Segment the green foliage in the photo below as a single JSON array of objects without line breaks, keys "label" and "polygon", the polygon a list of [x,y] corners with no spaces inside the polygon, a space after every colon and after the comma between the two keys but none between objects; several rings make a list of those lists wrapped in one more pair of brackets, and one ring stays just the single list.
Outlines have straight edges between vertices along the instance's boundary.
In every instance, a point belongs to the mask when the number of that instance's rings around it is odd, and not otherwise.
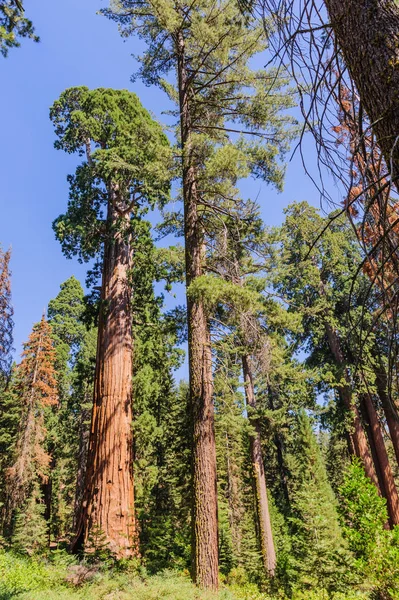
[{"label": "green foliage", "polygon": [[351,557],[342,535],[337,510],[337,503],[328,480],[327,472],[308,416],[302,409],[297,416],[295,443],[292,452],[290,471],[292,476],[290,494],[292,515],[290,519],[293,534],[292,543],[292,568],[297,573],[299,589],[315,590],[323,588],[330,592],[344,590],[350,580]]},{"label": "green foliage", "polygon": [[388,530],[384,527],[387,521],[386,501],[379,496],[375,487],[366,476],[362,467],[355,459],[350,466],[346,469],[343,482],[339,489],[341,497],[340,509],[344,523],[344,534],[357,560],[355,566],[360,580],[366,580],[378,598],[397,599],[399,586],[399,527],[397,526],[392,530]]},{"label": "green foliage", "polygon": [[[51,107],[50,114],[58,139],[54,146],[69,153],[85,154],[87,160],[77,167],[75,174],[68,177],[70,188],[70,198],[67,213],[54,221],[54,229],[66,256],[78,255],[83,262],[99,255],[106,230],[104,223],[108,213],[109,201],[118,215],[112,227],[121,227],[124,221],[123,214],[135,213],[157,203],[164,203],[168,198],[169,191],[171,154],[168,141],[161,128],[143,107],[136,95],[126,90],[121,91],[102,88],[91,90],[85,87],[67,89]],[[111,198],[113,194],[118,196],[118,202]]]},{"label": "green foliage", "polygon": [[140,577],[133,573],[114,570],[97,574],[92,581],[85,583],[80,587],[73,587],[65,582],[71,560],[62,553],[56,558],[50,556],[47,560],[35,557],[29,558],[7,552],[0,551],[0,600],[10,600],[14,598],[25,600],[156,600],[162,598],[166,600],[275,600],[258,591],[255,585],[234,583],[225,587],[217,594],[201,590],[191,583],[187,572],[166,571],[153,577]]},{"label": "green foliage", "polygon": [[26,502],[16,513],[13,533],[12,538],[12,546],[14,550],[30,555],[37,554],[44,554],[48,546],[48,526],[45,517],[45,507],[38,484],[36,483],[34,488]]},{"label": "green foliage", "polygon": [[20,46],[19,38],[29,38],[36,42],[40,40],[34,32],[34,28],[32,23],[25,15],[23,5],[23,0],[0,0],[0,52],[5,58],[8,54],[9,49]]},{"label": "green foliage", "polygon": [[80,435],[79,426],[84,400],[80,394],[81,390],[76,393],[78,363],[88,334],[83,319],[85,309],[83,289],[79,281],[73,276],[60,285],[60,293],[48,303],[48,318],[51,325],[56,354],[56,365],[59,396],[59,402],[56,414],[50,425],[53,462],[51,478],[52,491],[51,496],[52,505],[51,516],[51,534],[57,538],[68,536],[72,527],[76,481],[78,448]]}]

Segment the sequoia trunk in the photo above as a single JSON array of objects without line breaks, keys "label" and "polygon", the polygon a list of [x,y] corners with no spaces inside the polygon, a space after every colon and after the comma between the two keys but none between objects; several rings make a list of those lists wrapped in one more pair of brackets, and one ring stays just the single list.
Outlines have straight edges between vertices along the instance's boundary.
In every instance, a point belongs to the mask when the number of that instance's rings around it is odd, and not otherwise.
[{"label": "sequoia trunk", "polygon": [[387,502],[387,506],[391,527],[399,523],[399,498],[384,441],[378,416],[372,399],[370,393],[364,393],[361,400],[364,404],[370,427],[370,431],[372,436],[379,465],[384,489]]},{"label": "sequoia trunk", "polygon": [[[260,543],[264,567],[267,572],[270,576],[274,575],[276,564],[276,556],[271,525],[270,513],[268,503],[266,480],[262,454],[260,427],[258,419],[254,418],[249,418],[256,434],[250,436],[250,449],[254,475],[256,491],[256,503],[260,537]],[[252,409],[256,409],[256,403],[252,369],[250,356],[242,356],[243,372],[247,405]]]},{"label": "sequoia trunk", "polygon": [[[214,411],[211,344],[209,322],[203,301],[199,299],[193,300],[188,293],[187,302],[189,378],[190,400],[193,428],[193,577],[199,586],[216,590],[218,586],[218,525],[217,502],[216,452],[214,425]],[[191,140],[191,124],[190,99],[192,92],[188,80],[185,59],[184,41],[181,36],[177,43],[180,116],[183,159],[183,176],[185,256],[187,290],[194,280],[203,274],[203,264],[205,259],[204,244],[204,234],[198,212],[199,198],[197,187],[195,161]]]},{"label": "sequoia trunk", "polygon": [[[105,243],[101,295],[101,305],[98,332],[96,368],[94,387],[94,396],[86,471],[85,490],[74,548],[84,545],[90,552],[98,544],[102,547],[106,547],[118,558],[138,555],[134,509],[134,495],[132,465],[133,460],[132,417],[132,348],[131,293],[128,279],[131,266],[130,240],[128,235],[129,215],[118,217],[110,203],[108,222],[108,235]],[[124,218],[126,227],[114,227],[117,219]]]},{"label": "sequoia trunk", "polygon": [[343,54],[347,66],[356,85],[362,103],[370,119],[374,131],[388,167],[392,165],[396,185],[399,172],[399,97],[397,91],[399,87],[399,7],[396,0],[325,0],[326,5],[337,42]]}]

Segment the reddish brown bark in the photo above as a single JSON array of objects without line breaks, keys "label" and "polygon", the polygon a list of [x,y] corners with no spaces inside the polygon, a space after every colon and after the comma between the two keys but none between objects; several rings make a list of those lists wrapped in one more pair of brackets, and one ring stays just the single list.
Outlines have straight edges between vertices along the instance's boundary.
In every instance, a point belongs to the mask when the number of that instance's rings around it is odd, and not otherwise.
[{"label": "reddish brown bark", "polygon": [[380,401],[383,409],[387,424],[392,444],[398,465],[399,465],[399,418],[396,406],[393,404],[393,400],[388,396],[387,375],[383,366],[384,365],[375,366],[376,385]]},{"label": "reddish brown bark", "polygon": [[356,456],[362,461],[366,474],[379,490],[378,479],[371,454],[368,445],[366,436],[362,424],[358,409],[353,400],[349,373],[346,365],[339,338],[337,333],[327,321],[325,327],[330,350],[334,358],[337,365],[341,370],[345,383],[339,387],[339,393],[343,403],[351,416],[352,425],[352,429],[349,433],[351,445],[353,448]]},{"label": "reddish brown bark", "polygon": [[[218,586],[218,526],[217,503],[216,457],[211,344],[208,317],[202,300],[192,300],[188,294],[187,301],[189,377],[190,401],[193,423],[193,577],[195,582],[202,587],[216,590]],[[183,177],[185,256],[187,290],[194,280],[203,274],[204,252],[204,233],[198,212],[199,200],[194,156],[191,142],[192,130],[190,103],[193,94],[187,74],[183,34],[179,34],[176,45],[178,64],[178,77],[181,135],[183,158]]]},{"label": "reddish brown bark", "polygon": [[[271,577],[274,576],[276,565],[276,557],[268,501],[266,480],[262,452],[260,425],[258,419],[250,418],[256,434],[250,437],[250,449],[254,475],[256,494],[257,515],[258,519],[261,549],[264,567],[266,571]],[[249,356],[242,356],[243,372],[247,405],[252,409],[256,409],[256,401],[251,360]]]},{"label": "reddish brown bark", "polygon": [[76,550],[82,543],[88,551],[94,548],[97,538],[102,547],[106,546],[118,558],[134,556],[138,554],[134,511],[132,418],[132,353],[131,292],[128,279],[131,266],[130,240],[127,233],[129,214],[124,216],[126,227],[116,226],[117,215],[109,202],[108,235],[105,243],[101,295],[101,306],[98,331],[96,368],[94,388],[94,396],[86,472],[85,489],[77,535],[73,546]]},{"label": "reddish brown bark", "polygon": [[387,501],[387,507],[391,526],[395,525],[399,523],[399,498],[392,471],[386,449],[377,413],[371,396],[368,392],[362,395],[362,400],[368,420],[378,462],[380,471],[380,475],[382,479],[382,488],[383,494]]}]

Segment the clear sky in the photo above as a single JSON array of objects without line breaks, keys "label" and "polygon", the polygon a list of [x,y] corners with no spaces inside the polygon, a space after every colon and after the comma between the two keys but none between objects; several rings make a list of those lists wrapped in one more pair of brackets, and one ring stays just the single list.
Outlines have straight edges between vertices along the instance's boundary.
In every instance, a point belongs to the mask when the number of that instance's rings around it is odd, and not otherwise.
[{"label": "clear sky", "polygon": [[[76,159],[53,149],[54,135],[48,115],[50,106],[66,87],[76,86],[124,88],[136,92],[145,106],[161,119],[166,103],[164,94],[157,89],[145,87],[140,82],[130,83],[130,75],[136,69],[131,55],[138,52],[138,43],[134,38],[124,42],[119,36],[116,25],[95,12],[107,5],[107,0],[25,0],[26,14],[33,20],[42,41],[38,44],[23,39],[21,48],[11,50],[7,59],[0,58],[0,111],[1,135],[0,158],[0,199],[1,203],[0,240],[4,248],[12,245],[13,299],[15,314],[15,347],[18,355],[34,323],[39,319],[49,300],[57,294],[61,283],[73,274],[84,282],[86,267],[78,264],[77,260],[67,260],[62,254],[51,227],[52,221],[67,208],[68,193],[66,175],[73,171]],[[282,222],[283,208],[293,201],[307,200],[315,205],[319,204],[318,192],[303,171],[299,156],[295,156],[289,165],[284,193],[278,194],[272,189],[255,182],[246,184],[245,191],[253,197],[259,196],[265,221],[269,226]],[[312,160],[313,146],[310,139],[306,144],[306,150]]]}]

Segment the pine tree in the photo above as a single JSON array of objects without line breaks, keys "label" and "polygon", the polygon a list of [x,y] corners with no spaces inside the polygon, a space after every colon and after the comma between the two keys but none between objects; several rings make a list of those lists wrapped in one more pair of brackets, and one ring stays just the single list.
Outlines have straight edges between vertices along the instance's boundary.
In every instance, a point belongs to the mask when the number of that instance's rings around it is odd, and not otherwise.
[{"label": "pine tree", "polygon": [[[282,171],[275,159],[285,147],[284,123],[277,113],[291,103],[280,91],[281,83],[273,74],[274,86],[269,75],[262,74],[248,67],[250,59],[265,48],[259,23],[252,19],[244,20],[235,1],[216,4],[209,0],[192,3],[164,0],[160,3],[118,0],[103,12],[121,24],[123,35],[137,34],[145,39],[147,47],[142,59],[140,74],[146,83],[160,85],[176,105],[180,121],[177,135],[181,154],[180,174],[184,207],[185,267],[187,290],[204,273],[206,238],[206,222],[209,216],[216,213],[224,198],[234,199],[236,195],[235,184],[238,178],[253,174],[260,177],[273,177],[281,181]],[[193,578],[200,586],[216,589],[218,585],[216,468],[211,345],[208,315],[204,303],[187,294],[187,309],[190,387],[190,399],[193,422],[193,511]],[[173,77],[172,84],[165,80],[170,73]],[[238,141],[233,140],[236,133],[239,137]]]},{"label": "pine tree", "polygon": [[245,402],[240,387],[240,365],[225,338],[223,345],[218,345],[215,373],[215,403],[216,417],[215,421],[218,467],[219,550],[221,571],[229,576],[242,573],[245,579],[256,580],[262,579],[262,558],[257,531],[256,497],[254,493],[253,466],[249,451],[249,440],[253,433],[245,414]]},{"label": "pine tree", "polygon": [[37,42],[39,38],[34,32],[34,28],[32,23],[29,19],[25,17],[24,9],[22,0],[0,0],[0,53],[6,57],[10,48],[16,47],[20,46],[19,38],[23,38],[27,37]]},{"label": "pine tree", "polygon": [[12,545],[15,550],[31,555],[36,554],[43,554],[48,546],[48,524],[45,515],[46,508],[38,482],[35,482],[34,486],[29,496],[20,509],[16,511],[12,539]]},{"label": "pine tree", "polygon": [[[12,518],[16,510],[21,513],[24,507],[31,506],[30,501],[34,495],[37,503],[46,503],[45,493],[49,480],[49,470],[51,462],[51,456],[49,452],[47,424],[58,401],[58,392],[55,374],[55,364],[56,356],[52,336],[51,328],[43,315],[41,321],[34,326],[28,341],[24,345],[21,363],[16,367],[15,378],[15,391],[22,407],[17,441],[14,450],[14,460],[7,474],[7,500],[8,522]],[[39,519],[41,511],[37,513]]]},{"label": "pine tree", "polygon": [[70,188],[70,200],[67,213],[55,221],[54,228],[67,256],[78,254],[82,261],[95,257],[102,276],[94,397],[86,475],[85,491],[74,548],[78,549],[84,544],[89,551],[90,529],[101,530],[113,554],[120,558],[138,554],[137,537],[134,509],[132,422],[132,353],[131,290],[129,275],[132,265],[133,220],[144,210],[158,202],[163,202],[168,196],[170,152],[167,139],[134,94],[124,91],[101,89],[90,91],[86,88],[72,88],[65,91],[51,109],[51,116],[57,136],[56,147],[66,151],[86,155],[86,159],[69,178]]},{"label": "pine tree", "polygon": [[60,293],[48,304],[48,318],[52,328],[52,332],[56,353],[56,371],[59,401],[51,432],[53,448],[52,452],[51,519],[51,533],[58,539],[67,537],[72,529],[74,510],[73,510],[76,485],[77,461],[79,438],[79,426],[82,410],[81,403],[83,399],[77,397],[73,387],[75,375],[74,369],[82,345],[87,334],[86,327],[82,320],[85,308],[83,290],[79,281],[73,276],[60,285]]},{"label": "pine tree", "polygon": [[[163,251],[155,248],[151,235],[150,222],[136,220],[135,225],[134,265],[131,274],[132,286],[134,290],[132,305],[133,333],[135,341],[133,360],[133,381],[134,423],[134,464],[136,499],[141,551],[148,567],[153,570],[170,566],[175,545],[176,527],[173,523],[174,519],[179,520],[175,513],[173,495],[179,495],[178,490],[174,491],[171,486],[172,473],[166,473],[168,455],[173,435],[181,436],[179,421],[183,415],[176,414],[177,424],[171,420],[179,399],[172,376],[172,370],[180,364],[180,352],[174,348],[176,336],[173,320],[162,314],[163,296],[155,294],[154,283],[166,276],[171,277],[164,262]],[[181,410],[185,410],[185,398]],[[177,489],[182,484],[176,481]]]},{"label": "pine tree", "polygon": [[360,262],[359,252],[355,238],[344,218],[334,220],[331,228],[326,230],[319,243],[314,244],[325,223],[316,210],[305,203],[288,206],[286,221],[276,235],[280,256],[276,258],[276,265],[281,265],[275,273],[275,288],[290,305],[289,311],[303,315],[302,330],[296,337],[304,350],[310,353],[308,363],[312,365],[325,365],[322,377],[329,385],[333,384],[346,411],[349,423],[348,432],[350,451],[362,460],[368,476],[378,487],[378,479],[363,426],[360,411],[354,391],[355,382],[350,368],[352,364],[350,350],[356,342],[355,331],[350,332],[349,312],[353,318],[362,311],[363,295],[367,293],[368,285],[362,277],[358,280],[353,294],[351,288],[353,266]]},{"label": "pine tree", "polygon": [[350,563],[350,556],[344,542],[338,516],[336,500],[329,482],[326,470],[309,418],[304,411],[300,411],[297,416],[295,444],[292,449],[291,482],[292,511],[291,522],[293,533],[293,551],[294,567],[297,571],[299,579],[299,587],[307,589],[326,589],[329,593],[335,590],[345,589],[346,583],[344,579]]}]

